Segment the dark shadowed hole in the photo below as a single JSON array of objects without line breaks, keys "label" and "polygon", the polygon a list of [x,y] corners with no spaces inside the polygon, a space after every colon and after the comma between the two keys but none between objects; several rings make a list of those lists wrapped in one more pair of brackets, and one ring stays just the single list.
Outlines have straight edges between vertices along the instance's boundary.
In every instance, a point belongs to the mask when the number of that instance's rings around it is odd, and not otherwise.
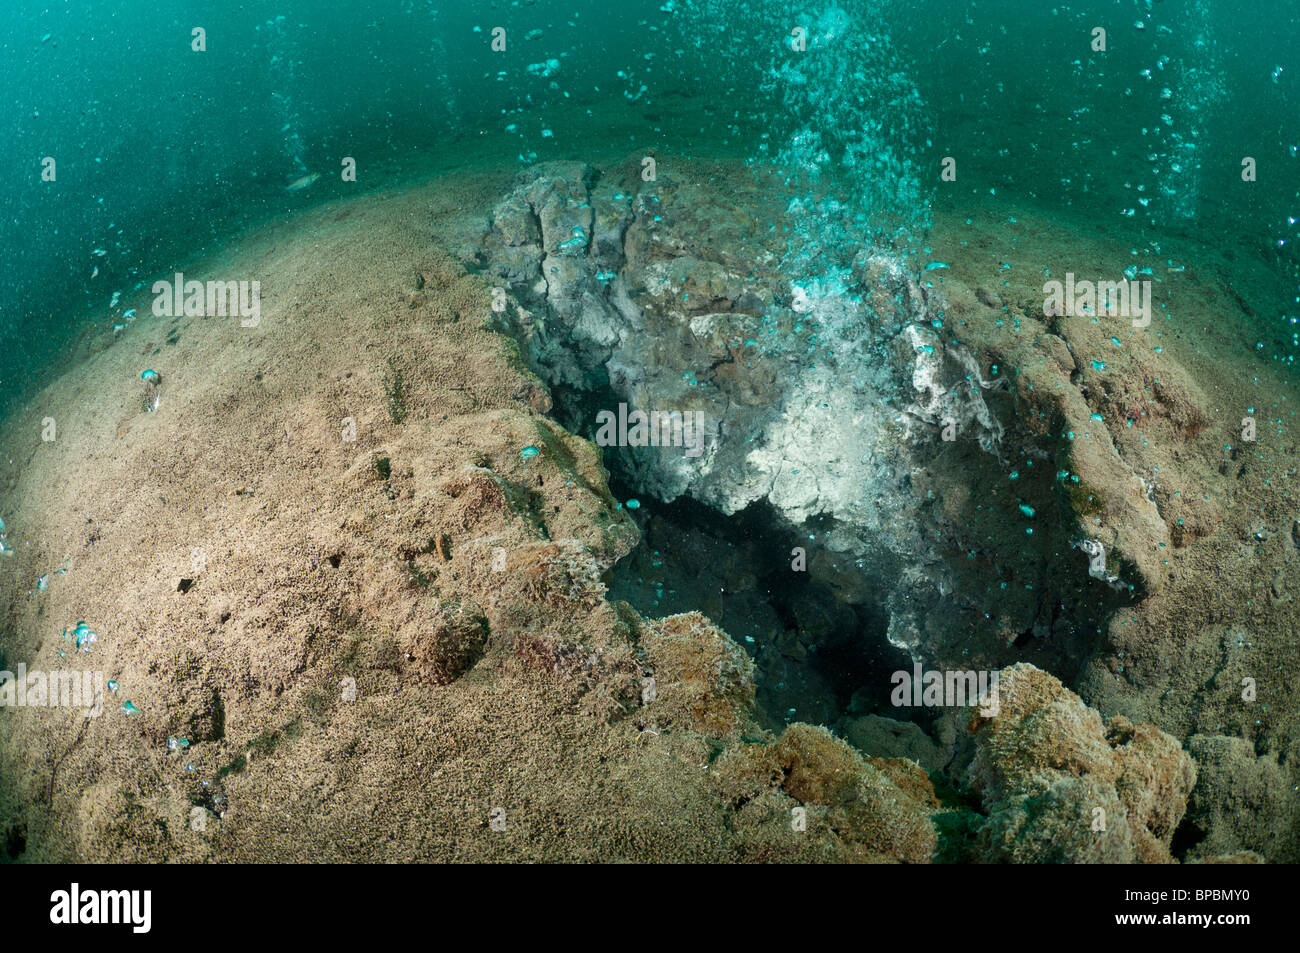
[{"label": "dark shadowed hole", "polygon": [[[830,589],[791,569],[791,553],[799,537],[764,500],[731,517],[686,497],[667,504],[646,498],[632,514],[643,532],[642,544],[612,569],[607,580],[611,598],[625,600],[650,618],[698,610],[722,628],[756,661],[757,702],[764,720],[774,726],[796,720],[833,726],[842,718],[875,712],[896,717],[898,710],[889,705],[890,673],[910,667],[907,658],[885,640],[886,617],[872,608],[838,603]],[[621,501],[635,497],[634,491],[614,478],[610,487]]]},{"label": "dark shadowed hole", "polygon": [[1175,831],[1171,841],[1171,852],[1176,859],[1180,861],[1184,860],[1189,852],[1205,839],[1206,832],[1190,819],[1185,818]]},{"label": "dark shadowed hole", "polygon": [[[887,615],[875,607],[839,603],[831,590],[791,568],[791,550],[800,544],[798,533],[764,500],[730,516],[686,496],[667,505],[641,493],[628,449],[608,446],[601,451],[615,497],[623,502],[636,498],[641,506],[629,509],[641,529],[644,541],[607,574],[611,598],[625,600],[650,619],[697,610],[724,629],[755,660],[759,718],[774,727],[794,720],[834,726],[844,717],[877,713],[897,718],[900,710],[890,705],[891,673],[910,669],[910,660],[886,640]],[[569,431],[594,441],[597,411],[617,408],[621,400],[607,384],[587,391],[558,385],[552,388],[554,418]]]},{"label": "dark shadowed hole", "polygon": [[17,859],[27,849],[27,836],[26,825],[20,824],[8,829],[5,839],[5,852],[9,859]]}]

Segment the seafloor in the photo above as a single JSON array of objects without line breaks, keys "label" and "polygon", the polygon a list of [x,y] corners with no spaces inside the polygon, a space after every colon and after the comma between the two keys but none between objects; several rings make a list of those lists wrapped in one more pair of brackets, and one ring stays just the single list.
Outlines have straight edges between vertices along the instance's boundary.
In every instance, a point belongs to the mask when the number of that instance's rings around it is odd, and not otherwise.
[{"label": "seafloor", "polygon": [[[11,707],[0,719],[0,848],[17,861],[1243,861],[1297,859],[1297,548],[1295,383],[1257,327],[1285,293],[1269,266],[1189,237],[1165,239],[1152,272],[1156,308],[1152,325],[1043,315],[1044,271],[1116,277],[1133,264],[1139,236],[995,198],[942,205],[906,275],[864,260],[882,312],[923,314],[937,375],[968,368],[961,406],[912,409],[914,430],[873,425],[874,390],[910,384],[915,354],[874,338],[843,341],[828,365],[848,375],[819,385],[865,416],[818,429],[814,404],[777,439],[756,417],[794,396],[786,386],[803,355],[764,345],[757,316],[788,295],[773,264],[781,211],[765,208],[744,164],[661,157],[652,208],[636,154],[622,163],[438,176],[417,187],[325,202],[180,265],[187,276],[257,276],[264,292],[259,328],[220,318],[154,318],[143,290],[130,328],[86,333],[77,362],[6,421],[0,483],[10,557],[0,561],[6,616],[1,669],[94,669],[116,684],[96,719],[69,708]],[[639,493],[635,511],[610,492],[611,454],[561,427],[593,365],[614,360],[628,394],[675,401],[684,373],[709,372],[700,406],[786,450],[771,460],[739,452],[702,477],[652,460],[620,464],[616,480]],[[523,280],[558,251],[552,225],[587,204],[592,268],[604,233],[643,297],[607,317],[641,325],[593,328],[565,322],[583,303],[562,274],[541,290]],[[890,667],[914,657],[936,667],[1002,670],[999,712],[947,711],[912,720],[882,708]],[[809,536],[809,591],[773,598],[767,546],[793,535]],[[728,521],[753,496],[769,509],[771,537],[727,538]],[[659,502],[655,494],[693,496],[720,516],[704,528]],[[950,410],[979,431],[948,442],[925,430]],[[900,383],[847,370],[882,357],[908,370]],[[817,486],[783,482],[782,467],[805,452]],[[146,412],[140,373],[161,374],[159,409]],[[622,222],[600,224],[606,188],[625,204]],[[510,284],[513,324],[492,309],[493,287]],[[63,636],[81,619],[98,634],[86,652]],[[876,639],[877,654],[842,645],[845,630]],[[1084,539],[1102,541],[1108,555],[1091,575]],[[1258,421],[1256,441],[1241,440],[1244,417]],[[835,462],[856,432],[871,440]]]}]

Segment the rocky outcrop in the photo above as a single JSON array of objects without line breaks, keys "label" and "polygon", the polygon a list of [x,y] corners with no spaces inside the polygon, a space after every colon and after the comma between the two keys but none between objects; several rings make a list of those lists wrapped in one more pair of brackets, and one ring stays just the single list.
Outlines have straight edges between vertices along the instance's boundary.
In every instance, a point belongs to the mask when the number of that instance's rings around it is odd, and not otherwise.
[{"label": "rocky outcrop", "polygon": [[1292,775],[1278,760],[1276,755],[1256,755],[1253,746],[1245,739],[1225,736],[1195,735],[1188,741],[1188,750],[1197,763],[1198,777],[1188,808],[1187,822],[1198,840],[1189,853],[1192,858],[1207,858],[1244,851],[1253,852],[1275,863],[1294,863],[1300,850],[1300,834],[1293,797],[1294,783]]},{"label": "rocky outcrop", "polygon": [[929,779],[919,767],[905,760],[864,758],[824,728],[799,724],[788,726],[776,744],[750,744],[730,748],[715,761],[712,774],[720,795],[734,814],[730,823],[737,835],[737,848],[744,860],[780,862],[884,862],[929,863],[937,847],[937,834],[932,818],[941,808]]},{"label": "rocky outcrop", "polygon": [[970,726],[977,748],[969,772],[972,789],[980,795],[987,817],[978,834],[985,860],[999,862],[1171,863],[1170,841],[1183,816],[1197,774],[1194,764],[1175,739],[1148,724],[1136,726],[1121,716],[1105,720],[1050,675],[1024,663],[1001,671],[998,688],[999,710],[993,717],[975,716]]},{"label": "rocky outcrop", "polygon": [[[710,183],[661,163],[658,182],[642,182],[637,163],[603,172],[571,163],[526,171],[470,242],[440,231],[480,272],[469,276],[414,226],[445,189],[310,214],[305,233],[274,234],[229,259],[275,278],[258,338],[205,322],[140,322],[45,392],[5,432],[16,451],[0,469],[12,555],[0,563],[14,624],[2,634],[4,659],[61,672],[87,662],[114,682],[102,718],[33,707],[6,713],[0,739],[0,826],[8,855],[29,860],[927,860],[931,859],[1169,861],[1176,838],[1195,860],[1283,859],[1295,843],[1287,735],[1291,693],[1286,568],[1295,561],[1294,516],[1271,462],[1224,456],[1188,372],[1111,343],[1108,330],[1054,323],[941,267],[925,272],[876,247],[815,272],[781,237],[789,214],[744,170]],[[702,533],[664,536],[698,583],[661,619],[609,596],[608,571],[627,558],[655,517],[616,500],[588,420],[552,421],[548,383],[567,410],[609,402],[703,416],[709,438],[694,457],[683,447],[629,446],[623,473],[660,500],[689,496],[728,514],[764,500],[806,542],[809,585],[772,608],[753,553]],[[918,726],[872,715],[874,685],[814,685],[829,708],[855,693],[849,716],[798,702],[797,717],[838,724],[850,743],[809,725],[762,722],[752,711],[757,681],[790,681],[777,712],[795,720],[794,671],[880,617],[891,641],[917,656],[997,669],[1006,658],[1090,659],[1083,686],[1106,718],[1030,665],[1003,670],[999,711],[957,740],[958,710],[938,716],[932,742]],[[140,355],[161,353],[172,397],[148,415],[138,406]],[[36,441],[49,407],[75,408],[78,423],[48,445]],[[101,634],[88,655],[51,635],[83,617]],[[1201,775],[1173,739],[1145,721],[1186,723]],[[982,811],[940,806],[935,785],[948,801],[964,776]],[[742,649],[772,628],[776,651],[756,666]],[[1259,700],[1240,704],[1243,678],[1259,678]],[[1232,586],[1200,596],[1206,577]]]},{"label": "rocky outcrop", "polygon": [[[987,378],[971,353],[942,334],[942,307],[893,253],[865,247],[839,272],[794,274],[778,227],[787,217],[754,180],[732,179],[725,194],[667,174],[663,162],[656,182],[642,181],[634,164],[602,172],[580,164],[546,164],[522,174],[516,188],[495,206],[476,261],[498,285],[499,326],[514,337],[538,374],[554,386],[582,391],[598,403],[625,403],[632,411],[698,414],[706,436],[696,453],[679,446],[638,446],[635,436],[622,460],[638,489],[667,502],[686,494],[729,515],[764,499],[792,526],[819,525],[809,544],[812,574],[836,589],[842,601],[884,603],[891,613],[890,639],[913,651],[924,638],[926,607],[953,591],[943,547],[927,532],[926,499],[913,491],[913,472],[930,461],[930,444],[967,438],[989,455],[997,454],[1004,430],[983,396],[1008,384]],[[863,579],[897,579],[879,591]],[[579,419],[569,424],[590,433],[594,421]],[[757,217],[770,210],[775,226]]]}]

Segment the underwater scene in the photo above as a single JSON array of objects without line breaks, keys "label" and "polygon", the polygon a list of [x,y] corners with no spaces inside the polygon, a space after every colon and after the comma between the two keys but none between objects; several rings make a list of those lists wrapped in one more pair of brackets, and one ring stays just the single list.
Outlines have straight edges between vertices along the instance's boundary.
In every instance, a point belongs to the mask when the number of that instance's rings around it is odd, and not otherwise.
[{"label": "underwater scene", "polygon": [[0,240],[0,860],[14,864],[510,863],[1273,864],[1300,860],[1300,9],[1290,0],[680,0],[216,0],[8,3],[0,20],[0,169],[6,185]]}]

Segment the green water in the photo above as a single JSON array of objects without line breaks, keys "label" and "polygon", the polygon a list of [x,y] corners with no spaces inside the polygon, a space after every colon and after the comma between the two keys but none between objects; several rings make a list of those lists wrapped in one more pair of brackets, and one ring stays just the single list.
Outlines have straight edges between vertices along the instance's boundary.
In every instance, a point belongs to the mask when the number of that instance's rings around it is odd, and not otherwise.
[{"label": "green water", "polygon": [[[997,193],[1140,228],[1155,242],[1164,233],[1195,234],[1263,256],[1294,287],[1299,178],[1297,8],[1284,0],[1249,5],[1203,0],[1148,2],[842,2],[793,6],[772,0],[650,0],[452,4],[395,0],[362,3],[244,2],[177,4],[126,0],[82,9],[9,2],[0,29],[0,141],[7,204],[0,226],[0,383],[11,400],[62,358],[84,321],[108,327],[122,319],[115,300],[184,254],[219,244],[249,222],[288,214],[327,195],[390,186],[470,162],[521,164],[558,156],[597,160],[645,147],[774,163],[788,175],[794,197],[816,179],[884,231],[927,223],[926,204]],[[323,176],[311,189],[285,193],[283,185],[311,171]],[[358,160],[357,182],[338,181],[344,156]],[[957,160],[957,184],[939,179],[944,157]],[[1291,314],[1261,312],[1261,320],[1284,324],[1292,344]],[[1242,182],[1242,160],[1256,160],[1257,181]],[[791,30],[807,29],[806,51],[794,51]],[[56,181],[43,181],[47,157],[55,160]],[[496,28],[505,30],[505,50],[492,49]],[[206,31],[204,50],[193,49],[196,26]],[[1097,27],[1106,30],[1105,51],[1095,50]]]}]

